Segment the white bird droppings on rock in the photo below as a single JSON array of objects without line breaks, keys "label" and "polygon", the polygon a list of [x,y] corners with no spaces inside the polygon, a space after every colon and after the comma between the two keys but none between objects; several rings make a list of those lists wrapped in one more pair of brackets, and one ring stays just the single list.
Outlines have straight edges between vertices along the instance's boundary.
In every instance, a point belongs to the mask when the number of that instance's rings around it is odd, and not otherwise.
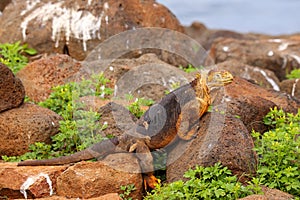
[{"label": "white bird droppings on rock", "polygon": [[267,55],[270,57],[274,55],[274,52],[270,50]]},{"label": "white bird droppings on rock", "polygon": [[268,76],[266,72],[261,69],[256,67],[255,69],[254,67],[254,71],[259,72],[264,76],[266,80],[270,83],[274,90],[279,91],[280,91],[280,88],[274,80]]},{"label": "white bird droppings on rock", "polygon": [[[86,41],[93,39],[101,39],[100,32],[102,19],[109,7],[107,1],[103,6],[103,10],[99,16],[95,16],[87,10],[81,10],[77,9],[75,4],[74,8],[69,8],[63,7],[63,1],[55,3],[48,2],[48,3],[40,5],[39,7],[35,8],[35,6],[40,1],[38,0],[27,1],[27,6],[26,10],[22,12],[23,14],[32,11],[30,14],[25,17],[20,26],[21,26],[23,39],[26,40],[26,32],[28,23],[34,21],[41,24],[41,26],[45,26],[45,22],[52,21],[52,34],[51,38],[55,43],[55,47],[59,47],[59,42],[63,36],[68,44],[71,36],[77,39],[82,40],[83,46],[83,50],[86,51],[87,49]],[[107,25],[109,17],[106,14],[105,20]],[[91,4],[91,1],[88,1],[88,4]],[[64,36],[61,35],[64,34]]]},{"label": "white bird droppings on rock", "polygon": [[289,43],[283,43],[279,45],[278,50],[281,51],[286,50],[289,45]]},{"label": "white bird droppings on rock", "polygon": [[47,183],[49,186],[49,193],[51,197],[53,195],[53,191],[52,182],[48,174],[42,173],[39,174],[35,176],[32,176],[28,177],[26,181],[22,184],[20,188],[20,192],[23,194],[25,199],[27,199],[27,194],[26,190],[32,185],[40,178],[43,177],[45,178]]},{"label": "white bird droppings on rock", "polygon": [[294,96],[295,96],[295,92],[297,83],[298,83],[299,79],[296,79],[294,83],[293,84],[291,95]]},{"label": "white bird droppings on rock", "polygon": [[224,52],[228,52],[229,51],[229,47],[228,46],[224,46],[223,49]]}]

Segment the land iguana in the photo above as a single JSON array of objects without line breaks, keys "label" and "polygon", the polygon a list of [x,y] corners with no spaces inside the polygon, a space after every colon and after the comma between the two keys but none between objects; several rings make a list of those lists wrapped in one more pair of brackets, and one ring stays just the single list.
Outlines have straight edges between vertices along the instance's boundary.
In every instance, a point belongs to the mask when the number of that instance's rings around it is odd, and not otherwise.
[{"label": "land iguana", "polygon": [[95,158],[100,159],[111,153],[124,152],[134,152],[139,160],[141,169],[144,174],[144,184],[153,189],[157,181],[153,173],[154,169],[153,164],[153,160],[151,150],[163,148],[174,141],[177,136],[184,140],[189,140],[194,137],[199,127],[199,121],[202,115],[207,111],[211,101],[210,90],[215,87],[222,86],[232,82],[233,77],[228,71],[220,70],[212,70],[205,75],[198,74],[194,80],[187,84],[171,92],[164,97],[157,103],[151,106],[139,120],[134,127],[120,136],[105,140],[95,144],[88,148],[70,155],[56,158],[41,160],[27,160],[18,163],[18,166],[30,166],[53,165],[59,165],[78,162]]}]

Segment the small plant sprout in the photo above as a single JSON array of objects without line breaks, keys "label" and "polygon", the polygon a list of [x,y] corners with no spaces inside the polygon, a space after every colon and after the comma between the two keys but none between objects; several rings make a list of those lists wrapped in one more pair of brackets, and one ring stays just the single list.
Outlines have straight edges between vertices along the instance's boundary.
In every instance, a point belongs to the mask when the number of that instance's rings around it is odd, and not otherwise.
[{"label": "small plant sprout", "polygon": [[129,184],[131,185],[120,186],[120,188],[123,192],[123,193],[119,195],[123,200],[132,200],[132,196],[131,198],[130,195],[134,190],[135,192],[136,188],[134,184]]}]

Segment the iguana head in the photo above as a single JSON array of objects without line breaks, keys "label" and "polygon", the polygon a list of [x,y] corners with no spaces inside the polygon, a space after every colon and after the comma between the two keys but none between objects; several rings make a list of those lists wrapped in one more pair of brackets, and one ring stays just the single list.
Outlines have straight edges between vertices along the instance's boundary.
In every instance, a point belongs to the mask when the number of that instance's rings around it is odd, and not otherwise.
[{"label": "iguana head", "polygon": [[233,75],[229,72],[225,70],[212,70],[208,73],[206,82],[209,89],[213,89],[212,88],[226,85],[232,82],[233,80]]}]

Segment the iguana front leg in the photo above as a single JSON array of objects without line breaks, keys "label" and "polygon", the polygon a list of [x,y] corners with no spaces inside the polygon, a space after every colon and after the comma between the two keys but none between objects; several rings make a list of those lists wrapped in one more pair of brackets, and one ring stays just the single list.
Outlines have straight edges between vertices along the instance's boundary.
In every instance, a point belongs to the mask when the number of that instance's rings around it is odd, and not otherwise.
[{"label": "iguana front leg", "polygon": [[182,109],[176,124],[177,132],[178,137],[184,140],[188,140],[192,139],[196,135],[199,128],[199,124],[198,123],[202,115],[207,111],[209,104],[209,102],[198,98],[195,98],[184,105],[181,109]]},{"label": "iguana front leg", "polygon": [[141,170],[143,174],[143,177],[145,190],[147,190],[148,187],[152,189],[154,189],[156,184],[158,184],[158,179],[154,176],[153,172],[154,174],[153,158],[150,150],[148,146],[144,140],[138,140],[130,147],[129,152],[135,152],[136,157],[139,159],[139,162]]}]

